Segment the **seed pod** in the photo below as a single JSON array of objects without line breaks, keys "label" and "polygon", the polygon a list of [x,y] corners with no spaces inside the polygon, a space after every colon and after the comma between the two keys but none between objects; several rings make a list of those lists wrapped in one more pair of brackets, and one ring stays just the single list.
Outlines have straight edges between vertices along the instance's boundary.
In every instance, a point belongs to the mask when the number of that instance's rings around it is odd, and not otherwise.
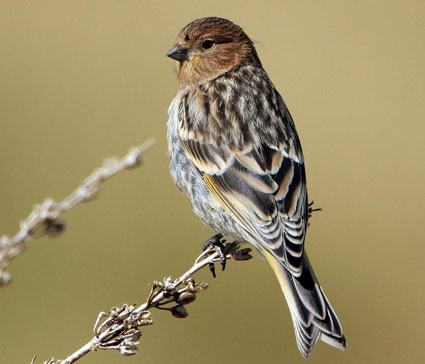
[{"label": "seed pod", "polygon": [[188,304],[196,300],[196,296],[194,293],[188,292],[187,291],[181,293],[178,298],[177,301],[179,304],[184,305]]},{"label": "seed pod", "polygon": [[186,318],[188,315],[188,313],[185,307],[181,305],[178,305],[171,308],[170,309],[171,312],[174,317],[179,318]]},{"label": "seed pod", "polygon": [[202,282],[198,284],[197,287],[200,290],[198,291],[206,290],[208,287],[208,283],[204,282]]},{"label": "seed pod", "polygon": [[45,230],[48,235],[55,236],[57,235],[63,231],[65,227],[65,223],[62,221],[50,219],[47,219],[45,223]]},{"label": "seed pod", "polygon": [[197,284],[193,287],[192,288],[191,292],[192,292],[196,293],[207,289],[208,288],[208,284],[204,282],[202,282]]}]

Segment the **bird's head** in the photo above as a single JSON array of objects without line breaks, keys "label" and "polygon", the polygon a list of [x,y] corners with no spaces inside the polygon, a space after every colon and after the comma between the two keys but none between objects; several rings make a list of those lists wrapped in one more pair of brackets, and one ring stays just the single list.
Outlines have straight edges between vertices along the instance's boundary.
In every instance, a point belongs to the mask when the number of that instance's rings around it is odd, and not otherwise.
[{"label": "bird's head", "polygon": [[168,57],[175,59],[178,63],[177,71],[180,82],[185,85],[195,84],[213,79],[229,71],[236,66],[244,62],[255,62],[260,63],[253,43],[245,33],[242,28],[228,20],[222,18],[212,17],[209,17],[196,20],[190,23],[181,30],[174,45],[167,54]]}]

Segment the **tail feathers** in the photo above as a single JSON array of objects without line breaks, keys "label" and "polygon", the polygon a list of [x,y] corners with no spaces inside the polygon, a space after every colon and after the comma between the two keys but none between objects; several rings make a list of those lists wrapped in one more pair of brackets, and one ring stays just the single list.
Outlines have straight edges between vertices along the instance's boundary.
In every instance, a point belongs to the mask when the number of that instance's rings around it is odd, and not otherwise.
[{"label": "tail feathers", "polygon": [[278,278],[289,307],[293,321],[298,348],[304,357],[308,357],[317,342],[319,338],[326,343],[339,349],[344,350],[347,346],[341,325],[333,309],[320,286],[316,278],[306,255],[305,254],[303,265],[303,270],[300,277],[295,277],[288,271],[270,255],[266,253],[266,257],[276,274]]}]

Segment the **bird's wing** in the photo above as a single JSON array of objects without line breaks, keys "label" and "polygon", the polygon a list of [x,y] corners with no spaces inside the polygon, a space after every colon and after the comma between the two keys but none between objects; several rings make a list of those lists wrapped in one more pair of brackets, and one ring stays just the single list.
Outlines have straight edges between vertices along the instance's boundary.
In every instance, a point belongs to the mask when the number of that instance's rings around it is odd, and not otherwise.
[{"label": "bird's wing", "polygon": [[[207,116],[202,108],[196,109],[193,102],[195,98],[183,97],[179,108],[179,134],[183,148],[194,165],[200,172],[208,189],[231,215],[255,241],[277,258],[293,275],[300,276],[302,269],[302,259],[306,229],[308,204],[302,152],[292,119],[279,94],[277,94],[277,103],[274,115],[278,117],[276,127],[285,131],[285,137],[279,137],[273,142],[255,142],[255,137],[246,135],[244,145],[235,146],[231,137],[224,141],[204,124],[204,128],[197,127],[197,117],[207,118],[210,126],[218,121],[210,118],[218,117],[210,108]],[[251,130],[261,136],[262,130]]]}]

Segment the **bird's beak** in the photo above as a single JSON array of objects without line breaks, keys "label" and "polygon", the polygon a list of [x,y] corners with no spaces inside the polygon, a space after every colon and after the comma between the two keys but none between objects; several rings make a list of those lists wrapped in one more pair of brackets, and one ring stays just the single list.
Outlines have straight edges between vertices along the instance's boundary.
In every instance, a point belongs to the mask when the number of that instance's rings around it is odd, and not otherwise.
[{"label": "bird's beak", "polygon": [[178,45],[175,45],[170,49],[166,55],[167,56],[180,62],[186,61],[188,58],[188,49]]}]

